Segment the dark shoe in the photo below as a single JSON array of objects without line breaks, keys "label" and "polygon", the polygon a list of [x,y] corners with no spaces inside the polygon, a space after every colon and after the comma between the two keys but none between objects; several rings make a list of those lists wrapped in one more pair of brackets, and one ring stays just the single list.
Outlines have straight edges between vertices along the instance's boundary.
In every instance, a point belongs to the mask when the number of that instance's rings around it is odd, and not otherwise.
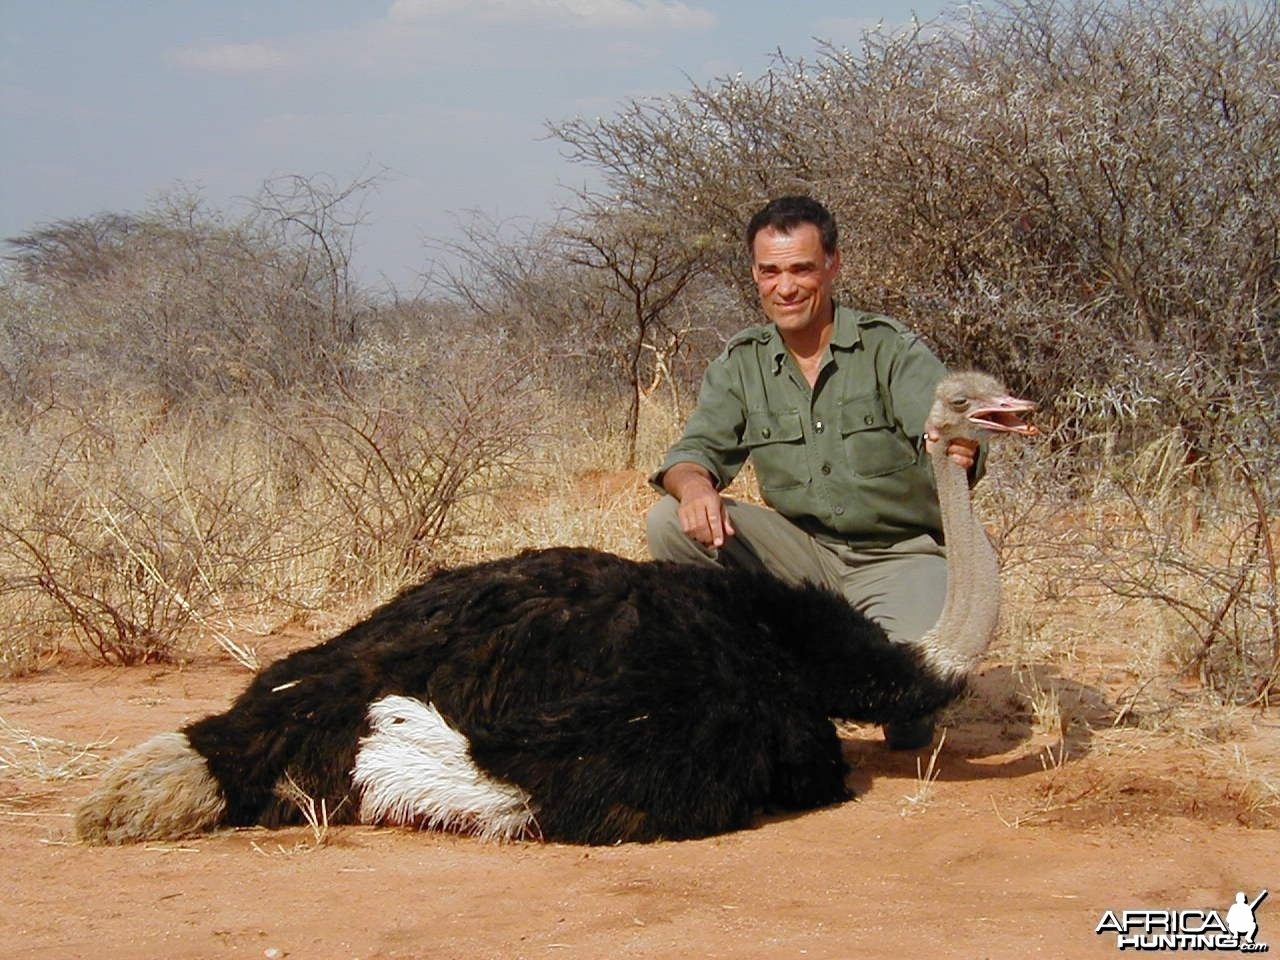
[{"label": "dark shoe", "polygon": [[889,749],[899,751],[919,750],[928,747],[933,741],[935,730],[935,719],[932,715],[905,721],[894,722],[884,726],[885,741]]}]

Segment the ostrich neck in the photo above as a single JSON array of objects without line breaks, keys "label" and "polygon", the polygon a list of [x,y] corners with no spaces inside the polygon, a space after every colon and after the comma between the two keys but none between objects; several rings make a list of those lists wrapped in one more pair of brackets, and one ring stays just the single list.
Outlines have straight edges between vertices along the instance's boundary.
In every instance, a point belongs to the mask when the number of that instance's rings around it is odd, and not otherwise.
[{"label": "ostrich neck", "polygon": [[939,672],[949,676],[968,674],[983,656],[996,628],[999,612],[1000,585],[997,558],[983,527],[973,511],[967,471],[946,456],[946,442],[934,443],[931,455],[938,493],[947,552],[947,585],[944,606],[938,622],[919,642],[927,661]]}]

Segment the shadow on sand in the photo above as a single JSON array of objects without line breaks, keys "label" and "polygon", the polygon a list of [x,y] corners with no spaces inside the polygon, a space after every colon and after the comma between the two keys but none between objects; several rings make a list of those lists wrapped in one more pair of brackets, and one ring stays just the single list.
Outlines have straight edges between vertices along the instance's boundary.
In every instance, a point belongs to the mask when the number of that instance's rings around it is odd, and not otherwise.
[{"label": "shadow on sand", "polygon": [[[943,712],[937,724],[946,734],[936,765],[936,779],[943,782],[1006,779],[1040,773],[1050,766],[1059,766],[1079,761],[1091,752],[1095,732],[1127,721],[1126,715],[1099,689],[1062,676],[1053,664],[1019,666],[993,665],[971,678],[968,692]],[[860,796],[872,791],[876,779],[917,779],[939,741],[919,751],[892,751],[886,748],[879,728],[861,725],[842,725],[843,751],[851,769],[848,785]]]}]

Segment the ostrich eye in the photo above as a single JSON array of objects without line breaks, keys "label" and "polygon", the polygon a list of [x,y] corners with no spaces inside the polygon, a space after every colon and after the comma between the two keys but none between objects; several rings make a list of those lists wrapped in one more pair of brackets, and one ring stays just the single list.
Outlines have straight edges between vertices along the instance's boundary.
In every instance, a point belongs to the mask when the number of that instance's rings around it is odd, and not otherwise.
[{"label": "ostrich eye", "polygon": [[964,410],[969,405],[969,401],[967,397],[960,396],[952,398],[949,403],[952,408],[958,411]]}]

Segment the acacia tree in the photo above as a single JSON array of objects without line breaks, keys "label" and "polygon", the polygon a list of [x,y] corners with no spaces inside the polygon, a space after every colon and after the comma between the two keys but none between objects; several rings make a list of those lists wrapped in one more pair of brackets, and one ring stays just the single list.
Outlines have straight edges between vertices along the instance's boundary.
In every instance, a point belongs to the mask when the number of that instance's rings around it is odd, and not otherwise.
[{"label": "acacia tree", "polygon": [[41,225],[9,241],[15,276],[46,299],[59,328],[31,332],[52,346],[60,336],[72,361],[55,363],[58,390],[124,389],[151,392],[165,408],[181,407],[211,394],[262,393],[341,374],[341,355],[358,339],[358,319],[368,313],[368,303],[352,282],[351,255],[361,193],[373,185],[368,179],[340,187],[325,179],[293,177],[269,181],[236,219],[210,207],[196,194],[181,192],[163,197],[148,210],[128,214],[108,213]]},{"label": "acacia tree", "polygon": [[622,424],[627,468],[635,467],[640,409],[644,397],[659,387],[690,339],[717,327],[722,299],[703,287],[708,242],[680,232],[641,212],[583,193],[577,209],[564,209],[555,223],[518,229],[476,214],[460,228],[465,240],[442,245],[450,258],[438,268],[435,285],[510,342],[534,336],[558,372],[582,384],[589,395],[600,396],[620,390],[626,399]]},{"label": "acacia tree", "polygon": [[343,185],[326,176],[288,175],[267,180],[250,203],[253,211],[251,219],[255,230],[269,248],[292,251],[295,255],[292,266],[300,286],[323,290],[325,302],[315,304],[327,317],[329,339],[351,342],[358,337],[357,321],[362,312],[362,298],[354,283],[352,265],[356,232],[363,218],[363,196],[377,185],[377,177],[360,177]]},{"label": "acacia tree", "polygon": [[[671,230],[667,222],[655,220],[641,212],[587,197],[584,210],[560,230],[560,246],[568,263],[585,269],[597,289],[598,311],[606,331],[617,340],[615,351],[628,391],[628,405],[623,427],[626,444],[626,467],[631,470],[636,464],[640,409],[646,381],[642,376],[647,350],[654,361],[664,359],[677,352],[690,331],[673,320],[673,305],[703,271],[708,244]],[[659,376],[648,378],[649,391],[657,387]]]},{"label": "acacia tree", "polygon": [[1224,7],[1190,0],[999,1],[896,33],[870,31],[856,51],[826,46],[811,63],[781,55],[760,78],[729,77],[666,99],[635,100],[612,117],[568,120],[551,127],[571,158],[596,168],[608,192],[647,216],[716,240],[707,262],[722,282],[751,297],[738,261],[739,226],[757,205],[782,192],[805,191],[825,200],[841,220],[844,259],[840,294],[861,306],[897,315],[927,337],[949,362],[982,365],[1053,404],[1072,436],[1120,428],[1134,444],[1172,427],[1183,431],[1188,458],[1225,452],[1252,411],[1268,410],[1277,399],[1280,352],[1280,112],[1280,49],[1275,2]]}]

